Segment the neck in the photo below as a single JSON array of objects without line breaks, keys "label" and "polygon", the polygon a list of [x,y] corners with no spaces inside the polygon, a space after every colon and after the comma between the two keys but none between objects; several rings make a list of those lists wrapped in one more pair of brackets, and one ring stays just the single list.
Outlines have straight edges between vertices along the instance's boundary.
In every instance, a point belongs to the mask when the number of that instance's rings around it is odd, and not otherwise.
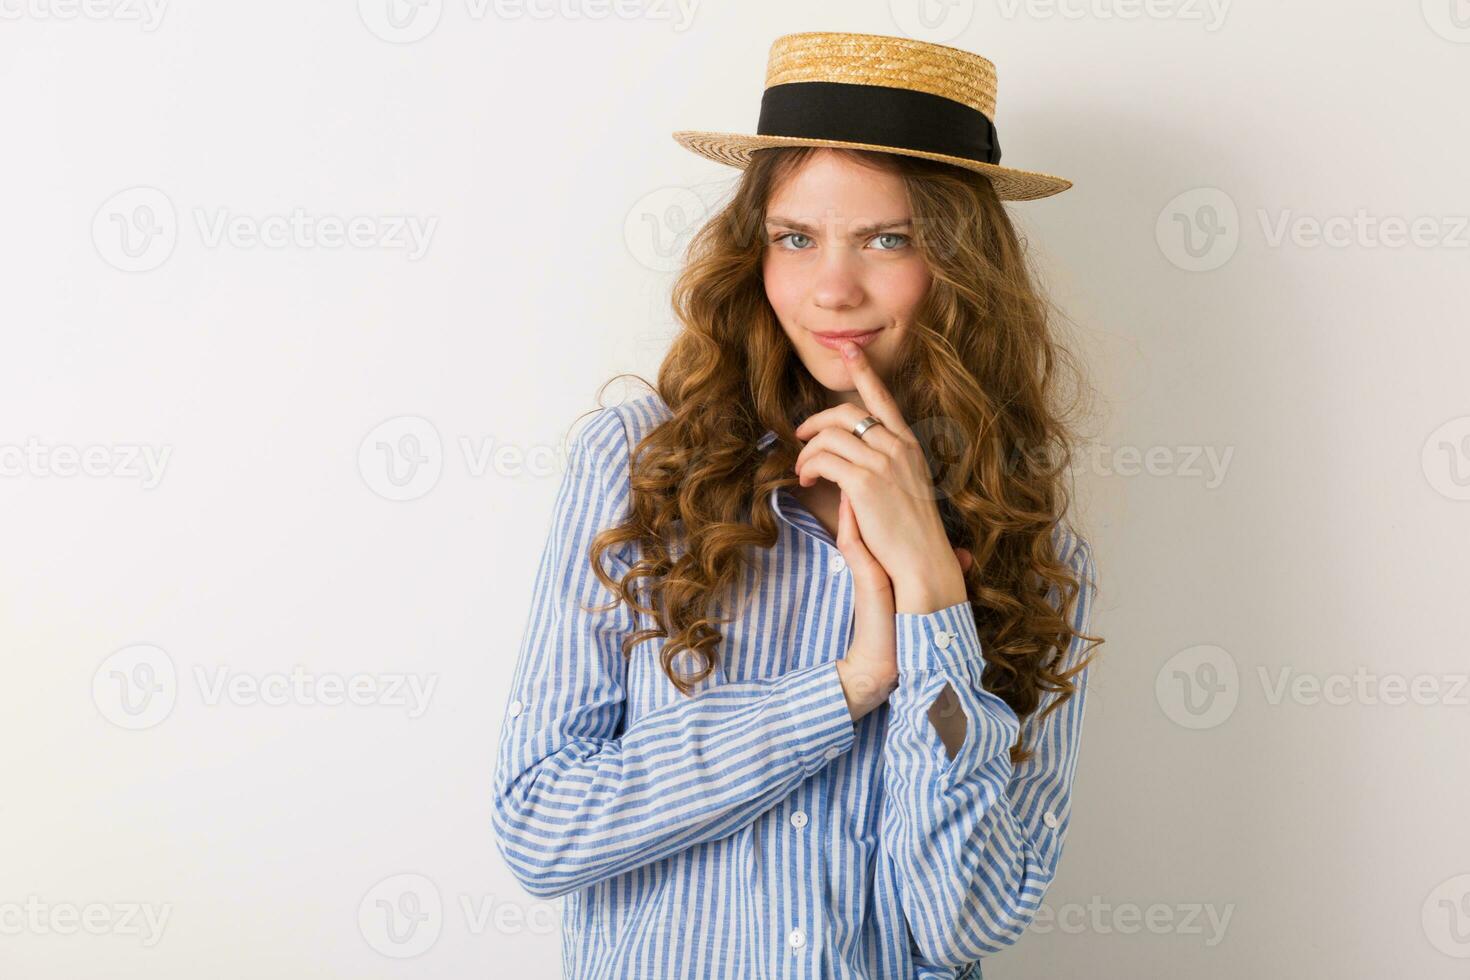
[{"label": "neck", "polygon": [[828,408],[835,407],[842,404],[852,404],[863,408],[863,403],[859,394],[855,391],[837,392],[829,392],[827,403]]}]

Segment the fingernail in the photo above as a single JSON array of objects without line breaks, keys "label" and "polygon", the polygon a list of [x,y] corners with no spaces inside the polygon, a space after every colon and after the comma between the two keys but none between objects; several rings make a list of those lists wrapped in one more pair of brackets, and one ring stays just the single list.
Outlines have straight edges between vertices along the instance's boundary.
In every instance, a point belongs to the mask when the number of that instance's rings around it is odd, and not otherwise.
[{"label": "fingernail", "polygon": [[858,349],[856,344],[850,341],[843,344],[842,350],[844,357],[850,360],[856,358]]}]

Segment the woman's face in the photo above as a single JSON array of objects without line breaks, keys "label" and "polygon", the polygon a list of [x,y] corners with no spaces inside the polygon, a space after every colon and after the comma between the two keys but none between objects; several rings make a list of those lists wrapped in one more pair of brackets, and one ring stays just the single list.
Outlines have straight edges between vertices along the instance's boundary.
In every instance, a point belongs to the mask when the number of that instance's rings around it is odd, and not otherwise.
[{"label": "woman's face", "polygon": [[865,334],[857,339],[880,376],[888,381],[915,312],[930,286],[931,276],[914,242],[915,233],[904,184],[896,174],[869,167],[826,149],[814,153],[773,194],[766,209],[763,275],[767,297],[782,327],[809,373],[832,393],[831,403],[860,401],[834,334]]}]

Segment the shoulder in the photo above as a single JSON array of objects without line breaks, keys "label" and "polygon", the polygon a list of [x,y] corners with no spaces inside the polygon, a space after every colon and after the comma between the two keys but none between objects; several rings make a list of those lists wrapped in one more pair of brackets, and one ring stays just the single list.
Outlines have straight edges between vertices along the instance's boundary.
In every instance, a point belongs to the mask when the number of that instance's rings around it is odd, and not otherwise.
[{"label": "shoulder", "polygon": [[634,445],[646,435],[673,416],[671,411],[657,392],[650,392],[627,400],[618,405],[608,408],[619,412],[624,420],[628,434]]},{"label": "shoulder", "polygon": [[657,393],[649,393],[617,403],[602,405],[583,416],[570,440],[569,468],[594,470],[608,487],[625,488],[629,478],[631,452],[645,436],[670,416],[671,412]]},{"label": "shoulder", "polygon": [[[1075,629],[1080,632],[1085,630],[1090,619],[1092,606],[1098,591],[1098,575],[1090,543],[1070,522],[1064,519],[1053,528],[1053,542],[1058,560],[1069,568],[1077,583],[1077,592],[1070,608],[1063,612],[1072,622]],[[1060,596],[1054,583],[1049,590],[1049,599],[1054,607],[1059,607]]]},{"label": "shoulder", "polygon": [[[1098,593],[1097,572],[1090,543],[1069,521],[1063,520],[1052,530],[1058,559],[1070,569],[1077,582],[1077,591],[1069,606],[1061,611],[1077,634],[1088,633],[1090,626],[1094,602]],[[1093,647],[1081,639],[1079,635],[1074,638],[1063,659],[1069,666],[1078,662],[1084,653]],[[1058,589],[1053,585],[1049,591],[1050,600],[1055,607],[1058,602]]]},{"label": "shoulder", "polygon": [[1060,561],[1070,567],[1084,588],[1096,588],[1096,571],[1090,543],[1076,528],[1070,521],[1064,519],[1055,525],[1052,532],[1054,551]]}]

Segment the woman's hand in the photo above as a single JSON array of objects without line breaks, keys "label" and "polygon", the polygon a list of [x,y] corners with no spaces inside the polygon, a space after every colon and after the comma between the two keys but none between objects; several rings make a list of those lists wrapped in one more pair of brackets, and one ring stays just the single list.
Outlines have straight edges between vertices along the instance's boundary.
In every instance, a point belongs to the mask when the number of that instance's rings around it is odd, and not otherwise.
[{"label": "woman's hand", "polygon": [[897,684],[895,604],[890,580],[884,568],[867,549],[859,532],[850,502],[844,492],[840,498],[836,541],[852,577],[854,614],[853,632],[844,658],[836,663],[854,722],[887,699]]},{"label": "woman's hand", "polygon": [[[801,486],[810,486],[823,477],[839,485],[843,490],[865,549],[890,578],[896,612],[929,613],[967,599],[963,570],[954,554],[940,514],[927,459],[919,442],[903,418],[896,402],[857,344],[844,344],[849,370],[864,405],[842,404],[811,415],[794,432],[805,443],[794,466]],[[869,414],[884,424],[870,427],[860,438],[852,433],[852,426]]]},{"label": "woman's hand", "polygon": [[[840,498],[836,541],[852,576],[854,592],[854,626],[846,656],[836,663],[854,722],[888,698],[897,684],[895,603],[890,579],[884,568],[866,547],[845,491]],[[964,549],[954,549],[954,556],[962,571],[967,571],[972,561],[970,553]]]}]

